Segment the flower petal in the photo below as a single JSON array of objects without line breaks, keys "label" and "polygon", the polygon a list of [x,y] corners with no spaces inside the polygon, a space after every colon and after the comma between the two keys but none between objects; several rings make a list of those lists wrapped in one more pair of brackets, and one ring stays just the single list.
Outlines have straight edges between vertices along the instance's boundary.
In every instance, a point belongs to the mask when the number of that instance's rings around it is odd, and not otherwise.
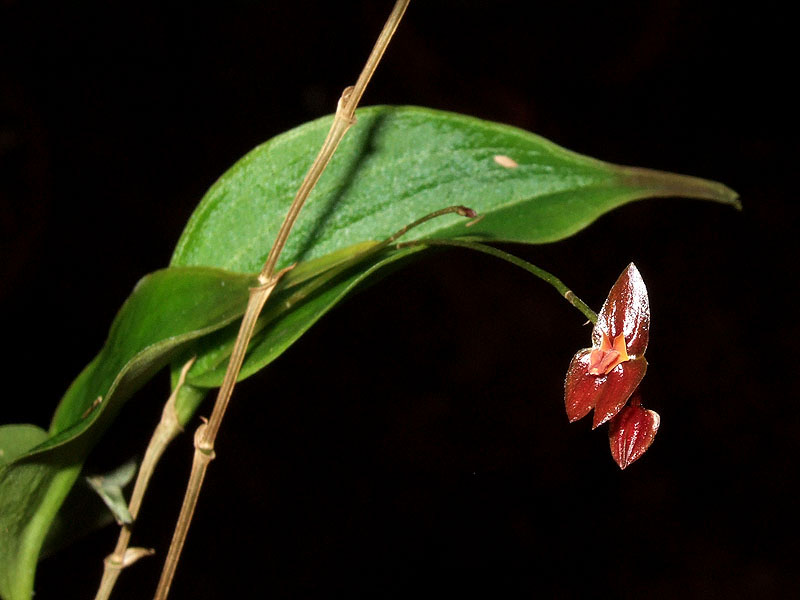
[{"label": "flower petal", "polygon": [[600,396],[600,385],[606,379],[606,375],[598,376],[589,374],[592,353],[594,349],[589,348],[580,350],[574,356],[569,366],[565,381],[565,402],[566,410],[569,421],[573,422],[586,416],[595,406]]},{"label": "flower petal", "polygon": [[638,270],[632,262],[620,276],[612,288],[598,316],[597,322],[592,333],[594,347],[601,347],[603,332],[610,339],[615,339],[619,334],[624,334],[628,355],[637,356],[644,354],[648,343],[650,319],[649,301],[646,287]]},{"label": "flower petal", "polygon": [[645,409],[639,405],[638,401],[633,401],[630,405],[626,406],[617,416],[612,419],[609,429],[609,439],[612,456],[619,466],[624,469],[643,455],[652,443],[660,425],[660,416],[654,411]]},{"label": "flower petal", "polygon": [[593,429],[597,427],[616,415],[622,408],[639,385],[645,374],[647,367],[647,361],[643,356],[620,364],[606,375],[596,378],[604,380],[598,385],[598,395],[596,399],[593,421]]}]

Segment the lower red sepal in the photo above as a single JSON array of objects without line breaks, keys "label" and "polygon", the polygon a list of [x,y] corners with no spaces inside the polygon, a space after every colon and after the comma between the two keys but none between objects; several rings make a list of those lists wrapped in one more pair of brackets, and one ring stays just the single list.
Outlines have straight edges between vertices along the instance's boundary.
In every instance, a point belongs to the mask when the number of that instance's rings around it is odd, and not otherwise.
[{"label": "lower red sepal", "polygon": [[638,393],[616,416],[611,419],[609,426],[609,439],[612,456],[621,469],[624,469],[643,455],[652,443],[659,427],[660,421],[659,415],[654,411],[642,408]]}]

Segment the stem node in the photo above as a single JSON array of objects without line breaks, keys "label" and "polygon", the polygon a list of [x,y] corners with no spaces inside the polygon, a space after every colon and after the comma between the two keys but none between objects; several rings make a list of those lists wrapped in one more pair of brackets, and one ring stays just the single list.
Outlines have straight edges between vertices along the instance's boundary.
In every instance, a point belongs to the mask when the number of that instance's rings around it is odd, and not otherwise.
[{"label": "stem node", "polygon": [[196,451],[208,457],[208,463],[215,458],[214,441],[206,438],[207,422],[203,422],[197,429],[194,436],[194,444]]}]

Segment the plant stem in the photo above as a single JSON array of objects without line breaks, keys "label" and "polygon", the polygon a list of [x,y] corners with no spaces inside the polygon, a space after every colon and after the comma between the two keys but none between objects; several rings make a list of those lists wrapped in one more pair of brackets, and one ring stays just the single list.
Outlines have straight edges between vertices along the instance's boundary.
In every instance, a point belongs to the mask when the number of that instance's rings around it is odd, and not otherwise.
[{"label": "plant stem", "polygon": [[[251,337],[260,312],[285,270],[275,275],[269,283],[251,289],[248,303],[222,384],[219,391],[212,415],[212,420],[202,424],[197,430],[194,437],[195,450],[191,471],[179,517],[162,571],[155,596],[156,600],[166,600],[193,515],[208,465],[215,458],[214,441],[223,415],[227,407]],[[216,428],[209,434],[212,423]]]},{"label": "plant stem", "polygon": [[345,89],[339,101],[332,126],[315,160],[303,181],[278,233],[259,277],[260,286],[251,290],[248,304],[230,360],[209,421],[199,427],[195,435],[195,453],[189,481],[181,510],[155,596],[155,600],[166,600],[191,521],[208,464],[214,457],[214,443],[241,367],[260,312],[286,269],[275,273],[275,267],[293,226],[308,196],[313,189],[347,131],[355,122],[354,112],[407,7],[410,0],[397,0],[393,9],[355,85]]},{"label": "plant stem", "polygon": [[597,320],[597,314],[585,303],[572,292],[560,279],[548,272],[526,261],[506,252],[481,243],[463,240],[432,240],[417,240],[398,244],[397,247],[431,246],[438,246],[461,247],[485,253],[509,262],[528,271],[551,285],[572,305],[576,308],[594,324]]},{"label": "plant stem", "polygon": [[395,5],[355,85],[345,89],[338,103],[333,124],[314,162],[304,179],[277,235],[261,273],[260,280],[262,284],[270,279],[293,226],[309,194],[316,184],[347,131],[356,121],[354,112],[385,51],[405,12],[410,0],[398,0]]},{"label": "plant stem", "polygon": [[[192,358],[183,366],[177,383],[164,406],[161,418],[152,435],[140,466],[129,504],[129,511],[135,522],[151,477],[160,459],[168,445],[182,430],[175,408],[177,396],[185,381],[186,375],[196,359]],[[139,548],[128,548],[133,523],[122,525],[119,537],[114,551],[104,561],[104,571],[95,600],[107,600],[122,570],[140,558],[153,553],[153,551]]]}]

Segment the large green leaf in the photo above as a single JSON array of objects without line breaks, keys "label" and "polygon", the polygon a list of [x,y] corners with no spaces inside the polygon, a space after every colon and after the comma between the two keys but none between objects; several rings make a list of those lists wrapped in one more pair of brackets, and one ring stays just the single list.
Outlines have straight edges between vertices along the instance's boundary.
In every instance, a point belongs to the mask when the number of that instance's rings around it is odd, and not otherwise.
[{"label": "large green leaf", "polygon": [[127,398],[175,355],[187,342],[225,326],[242,314],[253,277],[209,268],[176,268],[157,272],[142,279],[117,315],[103,349],[73,383],[59,405],[46,438],[30,426],[8,426],[0,429],[0,446],[11,447],[16,459],[0,467],[0,594],[9,600],[30,599],[36,562],[46,533],[57,511],[78,475],[83,461],[92,447],[107,428]]},{"label": "large green leaf", "polygon": [[[435,219],[409,233],[404,239],[470,236],[479,240],[545,243],[568,237],[611,209],[634,200],[659,196],[679,196],[709,199],[738,206],[736,193],[720,184],[696,178],[644,169],[617,166],[579,155],[523,130],[470,117],[423,108],[379,106],[357,110],[357,124],[350,130],[310,198],[290,237],[280,264],[341,252],[356,241],[384,239],[412,220],[449,205],[461,204],[477,210],[483,219],[466,229],[463,217],[451,216]],[[273,138],[241,159],[210,189],[191,218],[173,254],[172,265],[211,265],[234,270],[259,270],[302,179],[331,124],[331,117],[325,117]],[[241,373],[242,379],[265,366],[369,273],[379,269],[381,260],[392,261],[391,255],[361,263],[360,270],[338,280],[334,286],[293,312],[269,310],[281,302],[275,298],[267,307]],[[199,358],[187,379],[193,386],[219,386],[237,330],[231,328],[199,341]]]},{"label": "large green leaf", "polygon": [[[448,205],[466,205],[485,217],[467,231],[461,218],[453,216],[433,220],[410,234],[410,238],[469,235],[486,240],[543,243],[568,237],[612,209],[636,199],[660,196],[701,198],[736,204],[736,194],[725,186],[695,178],[614,165],[573,153],[527,131],[470,117],[422,108],[379,106],[357,110],[357,123],[348,133],[310,197],[290,237],[280,263],[284,265],[323,255],[365,240],[380,240],[417,218]],[[173,254],[172,265],[207,265],[243,272],[259,271],[300,183],[332,123],[328,116],[284,133],[251,151],[217,181],[194,212]],[[500,165],[494,157],[508,157],[519,165],[513,168]]]}]

